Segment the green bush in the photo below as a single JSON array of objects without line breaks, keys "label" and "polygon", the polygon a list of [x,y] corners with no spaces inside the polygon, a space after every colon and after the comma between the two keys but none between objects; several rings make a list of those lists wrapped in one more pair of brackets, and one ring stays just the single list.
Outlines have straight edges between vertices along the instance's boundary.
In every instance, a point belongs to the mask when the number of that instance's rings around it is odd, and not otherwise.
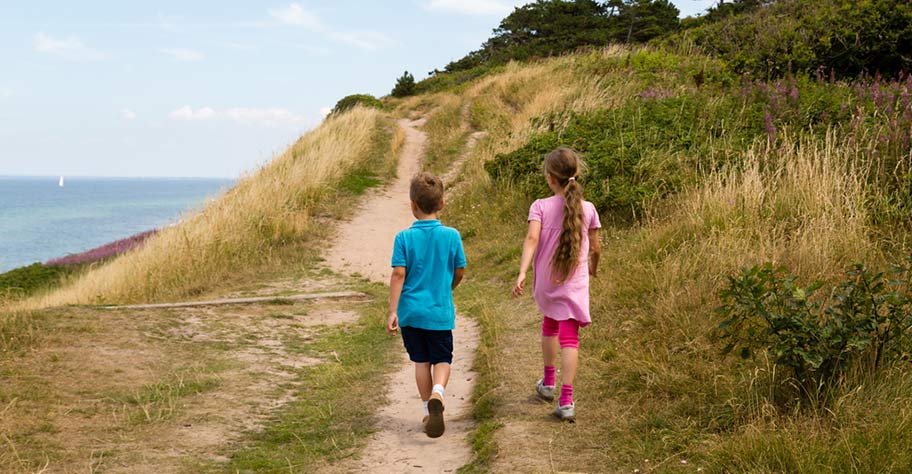
[{"label": "green bush", "polygon": [[[686,163],[710,155],[711,142],[706,135],[712,118],[704,112],[704,99],[698,96],[666,97],[670,90],[648,90],[622,107],[573,116],[561,131],[552,126],[550,117],[540,118],[540,125],[555,128],[551,131],[533,136],[527,144],[512,152],[498,155],[484,166],[492,178],[511,181],[538,198],[548,195],[549,191],[541,174],[543,156],[559,146],[567,146],[580,153],[588,168],[583,177],[586,198],[594,203],[600,212],[627,222],[642,214],[646,201],[665,196],[679,189],[693,168]],[[749,137],[744,139],[745,144],[761,130],[745,131]]]},{"label": "green bush", "polygon": [[381,101],[369,94],[352,94],[340,99],[333,108],[331,113],[334,114],[340,113],[348,110],[358,105],[374,108],[383,109],[384,107]]},{"label": "green bush", "polygon": [[416,84],[413,75],[406,71],[405,71],[402,76],[397,79],[397,82],[390,94],[395,97],[403,97],[410,96],[415,94],[415,88]]},{"label": "green bush", "polygon": [[876,73],[892,76],[912,68],[912,4],[905,0],[852,1],[848,0],[780,0],[762,8],[756,8],[750,13],[722,17],[720,20],[661,39],[655,42],[686,48],[693,44],[707,53],[719,56],[727,60],[735,71],[751,73],[761,77],[776,77],[799,71],[813,72],[821,68],[840,77],[854,77],[863,72]]},{"label": "green bush", "polygon": [[63,277],[72,273],[72,269],[64,266],[48,266],[41,263],[34,264],[14,269],[0,275],[0,299],[27,296],[41,289],[48,288],[58,284]]},{"label": "green bush", "polygon": [[453,72],[440,71],[436,71],[430,76],[416,83],[414,92],[416,94],[431,93],[445,90],[449,90],[483,76],[492,73],[498,72],[503,68],[484,65],[480,65],[469,69],[452,71]]},{"label": "green bush", "polygon": [[745,360],[759,351],[765,351],[775,364],[790,369],[792,378],[786,383],[800,388],[800,396],[821,401],[820,395],[825,395],[854,368],[866,369],[871,374],[889,361],[908,356],[910,337],[912,333],[912,269],[910,259],[906,264],[893,267],[890,272],[872,272],[859,263],[846,272],[846,279],[835,288],[829,297],[815,295],[823,284],[818,281],[805,288],[796,284],[796,277],[786,274],[784,268],[775,268],[770,264],[745,269],[738,275],[728,277],[728,285],[718,293],[723,303],[717,310],[725,318],[717,328],[719,338],[727,343],[722,353],[738,352]]}]

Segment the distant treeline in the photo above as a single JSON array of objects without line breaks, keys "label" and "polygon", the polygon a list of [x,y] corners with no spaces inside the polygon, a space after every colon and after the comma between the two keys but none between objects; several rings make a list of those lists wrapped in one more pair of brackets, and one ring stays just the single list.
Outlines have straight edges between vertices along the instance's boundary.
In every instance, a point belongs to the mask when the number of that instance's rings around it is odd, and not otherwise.
[{"label": "distant treeline", "polygon": [[540,0],[517,8],[502,21],[480,48],[438,70],[430,71],[428,77],[416,83],[408,72],[399,78],[393,95],[397,97],[446,89],[467,82],[511,61],[526,61],[614,43],[648,43],[685,52],[699,52],[724,59],[733,72],[770,79],[801,71],[825,75],[830,78],[852,78],[862,73],[890,76],[912,69],[912,3],[907,0],[856,1],[852,0],[720,0],[701,16],[678,19],[679,11],[669,0]]},{"label": "distant treeline", "polygon": [[679,29],[681,25],[678,18],[679,10],[668,0],[611,0],[604,2],[589,0],[560,1],[556,0],[540,0],[517,8],[503,20],[493,32],[493,36],[483,43],[480,49],[471,52],[464,57],[446,65],[444,72],[464,71],[483,65],[503,64],[512,60],[525,60],[556,55],[582,47],[621,42],[643,42]]}]

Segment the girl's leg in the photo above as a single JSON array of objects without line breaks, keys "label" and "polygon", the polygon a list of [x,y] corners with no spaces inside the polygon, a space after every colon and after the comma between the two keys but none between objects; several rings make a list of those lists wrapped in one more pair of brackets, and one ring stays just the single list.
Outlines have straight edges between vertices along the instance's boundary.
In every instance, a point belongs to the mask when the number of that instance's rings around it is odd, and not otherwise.
[{"label": "girl's leg", "polygon": [[560,321],[558,338],[561,349],[562,377],[562,384],[559,405],[563,406],[572,404],[573,384],[578,365],[579,339],[578,333],[579,329],[579,325],[578,321],[570,319],[571,320]]},{"label": "girl's leg", "polygon": [[559,347],[558,335],[559,329],[559,324],[555,320],[545,316],[542,325],[542,332],[541,345],[542,349],[544,370],[543,385],[548,386],[554,386],[555,382],[555,368]]}]

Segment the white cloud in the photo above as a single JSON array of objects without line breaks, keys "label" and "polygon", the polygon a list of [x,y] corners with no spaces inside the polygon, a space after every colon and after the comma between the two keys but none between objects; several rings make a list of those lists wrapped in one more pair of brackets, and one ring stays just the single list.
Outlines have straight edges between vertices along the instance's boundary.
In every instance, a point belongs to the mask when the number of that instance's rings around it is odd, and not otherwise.
[{"label": "white cloud", "polygon": [[11,89],[3,87],[0,87],[0,100],[5,100],[10,98],[14,95],[14,91]]},{"label": "white cloud", "polygon": [[55,56],[72,61],[96,61],[104,59],[108,56],[105,53],[89,47],[82,43],[78,38],[72,37],[64,39],[56,39],[43,32],[39,32],[34,39],[34,49],[38,52]]},{"label": "white cloud", "polygon": [[307,10],[298,3],[292,3],[283,8],[268,10],[269,15],[285,25],[304,28],[322,35],[329,40],[350,45],[366,51],[373,51],[394,45],[396,41],[382,33],[374,31],[351,31],[337,30],[328,25],[322,20],[314,12]]},{"label": "white cloud", "polygon": [[286,7],[278,9],[272,9],[268,10],[269,15],[281,22],[289,25],[307,28],[316,31],[325,31],[328,29],[315,13],[304,9],[299,3],[292,3]]},{"label": "white cloud", "polygon": [[175,120],[191,121],[200,120],[206,120],[215,118],[216,114],[215,110],[208,107],[204,107],[194,110],[189,106],[183,106],[183,107],[176,109],[169,114],[169,117]]},{"label": "white cloud", "polygon": [[373,51],[394,45],[396,42],[391,38],[379,32],[367,31],[359,31],[357,32],[335,32],[330,34],[330,38],[342,43],[346,43],[366,51]]},{"label": "white cloud", "polygon": [[167,49],[160,49],[159,51],[164,54],[171,56],[174,60],[182,62],[196,62],[202,60],[205,56],[200,52],[195,50],[184,48],[169,48]]},{"label": "white cloud", "polygon": [[238,123],[264,125],[269,126],[306,124],[308,119],[283,108],[258,108],[236,107],[221,111],[206,107],[195,109],[189,106],[184,106],[172,111],[169,116],[172,120],[189,121],[199,121],[219,119],[224,120],[230,120]]},{"label": "white cloud", "polygon": [[135,120],[137,118],[137,114],[133,110],[126,108],[121,111],[122,118],[129,121]]},{"label": "white cloud", "polygon": [[430,0],[424,4],[424,8],[428,10],[475,15],[492,15],[504,16],[510,13],[516,6],[529,2],[497,0]]},{"label": "white cloud", "polygon": [[332,107],[321,107],[319,110],[321,116],[325,117],[329,115],[332,111]]},{"label": "white cloud", "polygon": [[304,118],[282,108],[231,108],[226,113],[227,117],[237,122],[246,123],[255,123],[265,125],[292,124],[305,122]]}]

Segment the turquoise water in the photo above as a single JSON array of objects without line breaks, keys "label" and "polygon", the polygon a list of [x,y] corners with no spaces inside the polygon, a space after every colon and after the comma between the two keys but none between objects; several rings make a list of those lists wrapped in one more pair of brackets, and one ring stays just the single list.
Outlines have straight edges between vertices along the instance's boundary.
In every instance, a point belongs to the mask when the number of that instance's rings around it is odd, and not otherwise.
[{"label": "turquoise water", "polygon": [[214,197],[233,184],[233,180],[221,179],[128,178],[66,178],[64,187],[58,187],[58,177],[0,177],[0,273],[21,266],[84,251],[140,232],[160,227],[179,220],[182,213],[201,206],[207,197]]}]

